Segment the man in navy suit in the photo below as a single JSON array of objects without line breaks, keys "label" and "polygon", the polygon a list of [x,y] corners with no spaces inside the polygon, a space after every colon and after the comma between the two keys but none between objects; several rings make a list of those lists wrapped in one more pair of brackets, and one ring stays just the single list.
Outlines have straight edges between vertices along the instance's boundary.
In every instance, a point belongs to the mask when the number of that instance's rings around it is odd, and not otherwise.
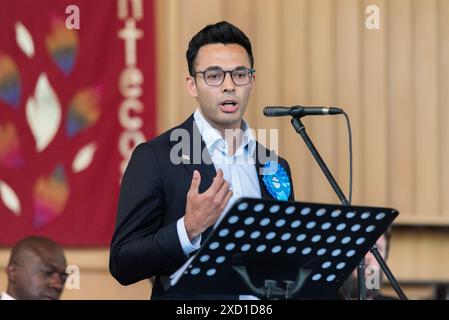
[{"label": "man in navy suit", "polygon": [[276,182],[271,186],[264,181],[261,171],[276,156],[255,140],[247,123],[242,119],[255,81],[254,61],[250,41],[241,30],[225,21],[212,25],[208,25],[192,38],[186,54],[189,68],[189,75],[186,79],[188,92],[197,100],[198,109],[182,124],[145,143],[136,146],[122,180],[115,231],[110,250],[110,272],[121,284],[126,285],[155,276],[152,298],[166,297],[159,276],[169,275],[181,266],[193,252],[199,249],[202,241],[231,205],[240,197],[286,200],[295,200],[288,163],[282,158],[275,158],[284,174],[281,178],[288,181],[289,189],[276,193]]}]

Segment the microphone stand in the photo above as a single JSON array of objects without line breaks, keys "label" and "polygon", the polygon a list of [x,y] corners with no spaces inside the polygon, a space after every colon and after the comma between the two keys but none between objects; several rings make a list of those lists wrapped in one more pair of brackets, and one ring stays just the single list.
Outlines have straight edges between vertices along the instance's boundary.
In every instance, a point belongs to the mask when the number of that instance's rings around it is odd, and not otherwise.
[{"label": "microphone stand", "polygon": [[[291,120],[292,125],[297,133],[300,134],[310,151],[340,200],[342,204],[346,206],[351,205],[338,185],[324,161],[308,135],[304,126],[300,119],[303,116],[294,116]],[[406,296],[399,285],[393,274],[380,254],[376,245],[374,245],[370,250],[376,259],[401,300],[407,300]],[[360,262],[357,268],[359,296],[359,300],[366,300],[365,268],[365,257]]]}]

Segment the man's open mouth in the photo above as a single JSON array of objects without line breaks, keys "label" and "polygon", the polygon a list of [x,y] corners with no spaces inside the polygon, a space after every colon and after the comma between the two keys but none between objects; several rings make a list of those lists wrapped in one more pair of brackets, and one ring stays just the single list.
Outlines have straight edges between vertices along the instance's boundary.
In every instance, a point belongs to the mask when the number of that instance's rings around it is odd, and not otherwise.
[{"label": "man's open mouth", "polygon": [[237,109],[238,111],[239,106],[238,102],[234,100],[224,100],[220,105],[221,112],[222,111],[228,113],[235,112]]}]

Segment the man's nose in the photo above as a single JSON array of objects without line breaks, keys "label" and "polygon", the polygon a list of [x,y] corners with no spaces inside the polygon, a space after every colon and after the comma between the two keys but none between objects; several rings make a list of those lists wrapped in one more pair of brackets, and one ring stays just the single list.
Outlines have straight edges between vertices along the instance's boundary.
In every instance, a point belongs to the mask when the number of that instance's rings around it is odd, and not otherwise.
[{"label": "man's nose", "polygon": [[222,85],[224,93],[225,92],[231,92],[235,91],[235,85],[232,79],[231,73],[227,72],[226,72],[224,76],[225,77]]}]

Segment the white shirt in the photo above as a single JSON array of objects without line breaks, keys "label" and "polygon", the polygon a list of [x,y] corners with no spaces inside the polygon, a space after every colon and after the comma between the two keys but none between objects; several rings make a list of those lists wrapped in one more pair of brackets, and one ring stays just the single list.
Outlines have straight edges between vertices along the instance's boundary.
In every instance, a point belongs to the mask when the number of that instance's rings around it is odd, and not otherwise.
[{"label": "white shirt", "polygon": [[12,297],[5,292],[2,292],[0,296],[0,300],[16,300],[16,299]]},{"label": "white shirt", "polygon": [[[218,220],[215,224],[215,226],[220,222],[223,217],[225,212],[233,205],[236,200],[242,197],[261,198],[261,194],[257,172],[254,162],[253,157],[256,147],[256,142],[247,123],[243,120],[242,124],[243,136],[242,143],[233,155],[229,155],[228,150],[228,144],[217,129],[213,128],[197,108],[194,114],[194,119],[214,165],[216,170],[222,169],[224,178],[230,185],[233,194]],[[181,245],[185,254],[187,255],[200,248],[201,234],[190,242],[184,224],[184,218],[180,218],[177,223],[177,230]]]}]

